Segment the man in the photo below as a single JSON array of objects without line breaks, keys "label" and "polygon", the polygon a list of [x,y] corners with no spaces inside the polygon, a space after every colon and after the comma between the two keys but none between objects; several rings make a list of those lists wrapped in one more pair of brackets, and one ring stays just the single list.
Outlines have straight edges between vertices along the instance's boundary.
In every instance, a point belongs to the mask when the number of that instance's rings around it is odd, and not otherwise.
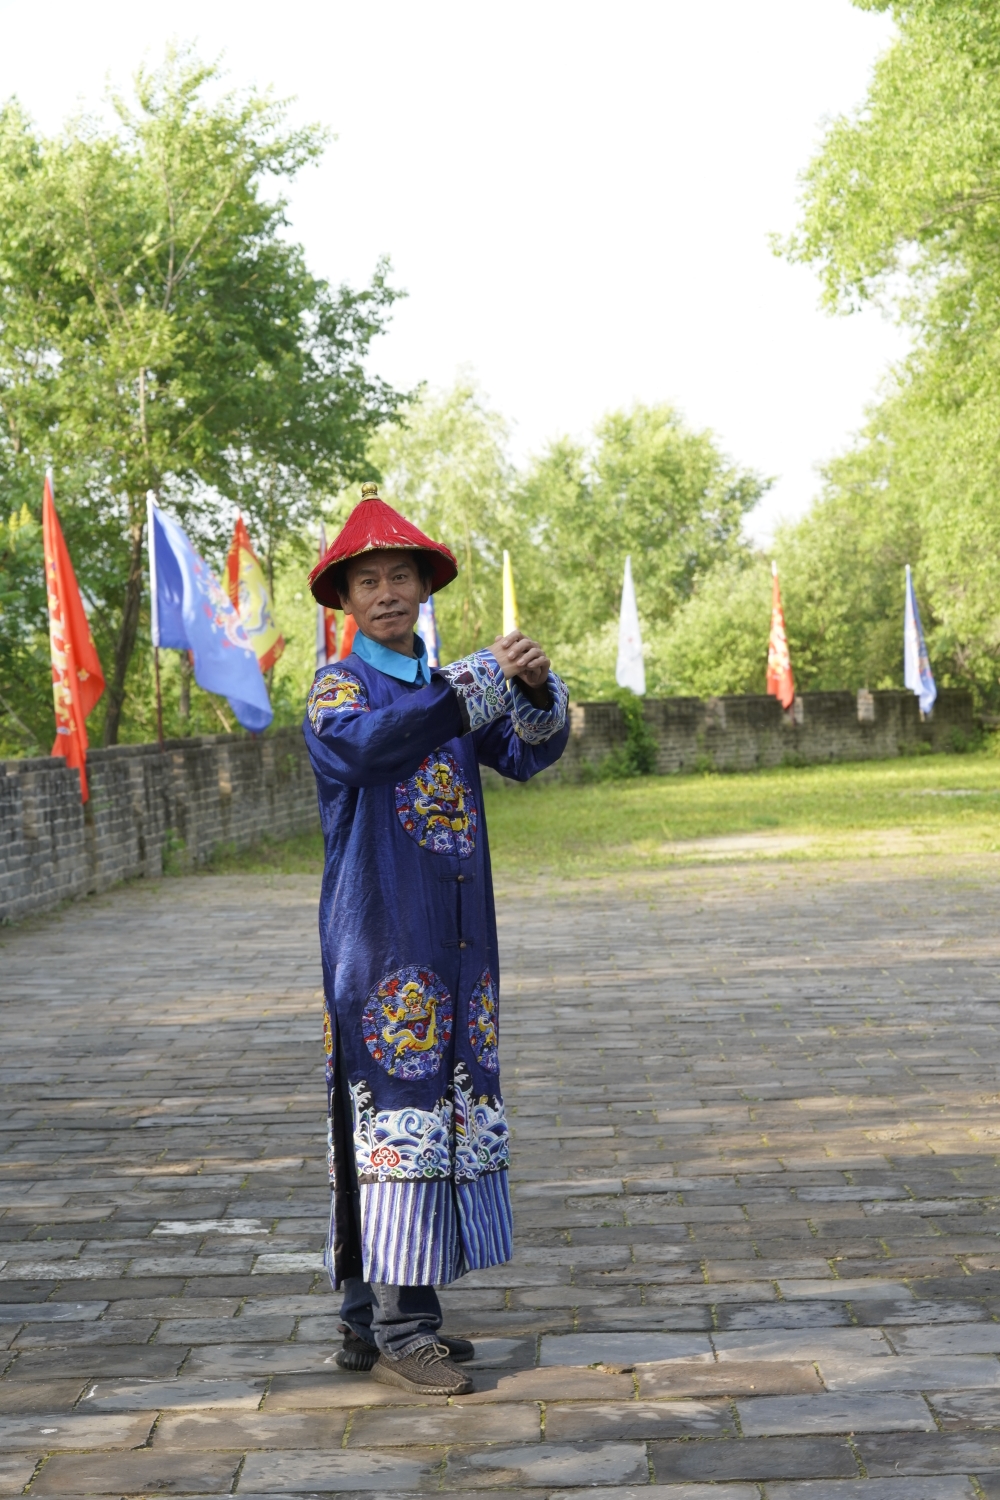
[{"label": "man", "polygon": [[521,781],[556,761],[565,747],[567,692],[539,645],[515,631],[443,669],[428,668],[424,643],[413,634],[420,604],[457,576],[456,558],[378,498],[376,486],[364,485],[361,501],[309,579],[316,600],[352,615],[358,629],[350,656],[317,671],[309,696],[304,730],[317,781],[326,852],[319,923],[324,971],[330,1173],[333,1192],[327,1262],[333,1286],[344,1289],[342,1366],[421,1394],[461,1394],[472,1384],[458,1365],[475,1353],[469,1341],[439,1337],[442,1315],[434,1286],[512,1257],[512,1223],[507,1179],[508,1137],[499,1084],[497,943],[479,764]]}]

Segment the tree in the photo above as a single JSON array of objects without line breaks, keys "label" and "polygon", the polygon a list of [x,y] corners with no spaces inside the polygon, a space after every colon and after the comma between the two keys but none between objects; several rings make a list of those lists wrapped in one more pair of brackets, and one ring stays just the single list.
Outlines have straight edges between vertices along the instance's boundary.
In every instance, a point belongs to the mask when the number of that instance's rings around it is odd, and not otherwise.
[{"label": "tree", "polygon": [[597,425],[592,443],[584,447],[565,438],[553,444],[531,468],[520,486],[519,500],[535,542],[523,590],[526,614],[549,641],[577,642],[618,612],[625,555],[630,553],[641,614],[653,624],[665,624],[680,604],[690,596],[700,575],[742,550],[742,519],[769,487],[769,482],[732,464],[719,449],[711,432],[692,432],[672,406],[636,407],[611,413]]},{"label": "tree", "polygon": [[301,248],[284,239],[286,200],[264,195],[268,183],[289,178],[321,153],[324,135],[315,127],[288,129],[285,105],[253,92],[209,99],[218,72],[182,52],[157,71],[137,74],[135,108],[115,97],[116,128],[78,119],[57,141],[38,137],[14,101],[0,110],[0,398],[6,429],[0,442],[0,486],[29,461],[53,460],[67,533],[100,644],[111,656],[104,734],[106,744],[118,737],[142,607],[145,497],[150,490],[174,505],[196,537],[218,542],[222,516],[241,501],[256,519],[265,508],[268,555],[303,513],[303,497],[362,473],[368,434],[394,413],[401,396],[365,372],[363,361],[394,300],[382,265],[367,291],[333,290],[307,272]]},{"label": "tree", "polygon": [[[664,630],[649,633],[647,676],[653,690],[704,695],[763,692],[771,607],[770,557],[778,562],[795,681],[798,691],[902,687],[902,631],[905,563],[912,562],[920,598],[928,598],[928,574],[924,556],[924,535],[911,490],[920,486],[917,473],[909,473],[903,485],[895,446],[885,435],[883,419],[853,449],[826,467],[823,492],[801,520],[779,527],[770,554],[737,555],[700,576],[690,599],[680,606]],[[896,436],[912,457],[913,449],[901,424]]]},{"label": "tree", "polygon": [[[0,657],[13,669],[0,684],[0,754],[46,754],[53,738],[51,670],[47,636],[40,640],[35,625],[47,608],[41,527],[24,502],[5,520],[0,519]],[[21,692],[6,678],[12,675]]]},{"label": "tree", "polygon": [[472,381],[461,377],[451,391],[435,394],[424,393],[407,408],[403,423],[384,426],[369,448],[373,465],[384,474],[383,496],[432,536],[445,542],[459,558],[459,578],[434,599],[443,646],[451,660],[492,641],[501,629],[501,560],[503,547],[514,545],[524,532],[512,498],[513,468],[507,453],[508,434],[504,421],[490,409]]},{"label": "tree", "polygon": [[854,457],[878,471],[876,504],[897,518],[908,547],[895,549],[900,570],[919,532],[923,594],[932,654],[942,680],[971,682],[991,706],[1000,701],[1000,637],[995,582],[1000,566],[1000,150],[1000,11],[985,0],[857,0],[869,8],[892,9],[899,36],[878,63],[866,101],[853,115],[834,121],[805,175],[802,225],[783,250],[792,258],[816,265],[828,307],[844,312],[874,300],[914,330],[914,347],[871,416]]},{"label": "tree", "polygon": [[741,557],[721,563],[700,579],[692,597],[677,610],[666,629],[653,634],[648,644],[649,665],[648,680],[655,691],[705,697],[731,693],[764,693],[771,603],[771,568],[763,557]]}]

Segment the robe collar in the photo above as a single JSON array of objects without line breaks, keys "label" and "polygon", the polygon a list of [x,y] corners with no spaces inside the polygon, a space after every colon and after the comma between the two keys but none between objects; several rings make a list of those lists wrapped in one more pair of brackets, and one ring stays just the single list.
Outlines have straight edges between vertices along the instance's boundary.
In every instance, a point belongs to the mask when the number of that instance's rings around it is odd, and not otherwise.
[{"label": "robe collar", "polygon": [[414,636],[416,656],[408,657],[375,641],[358,631],[352,645],[352,652],[377,670],[400,681],[428,685],[431,681],[425,642],[418,634]]}]

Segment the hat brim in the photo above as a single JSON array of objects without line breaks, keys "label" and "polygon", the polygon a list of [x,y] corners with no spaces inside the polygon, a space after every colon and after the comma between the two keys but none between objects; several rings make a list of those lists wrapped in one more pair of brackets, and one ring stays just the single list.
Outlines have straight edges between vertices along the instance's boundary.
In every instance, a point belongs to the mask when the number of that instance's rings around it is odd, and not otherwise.
[{"label": "hat brim", "polygon": [[383,545],[370,545],[346,556],[331,557],[329,552],[317,565],[309,577],[309,587],[318,604],[335,609],[343,609],[343,604],[334,581],[335,572],[340,565],[373,552],[390,550],[420,553],[430,564],[432,578],[430,592],[435,593],[452,582],[458,574],[457,560],[444,546],[431,548],[407,545],[403,542],[394,540]]}]

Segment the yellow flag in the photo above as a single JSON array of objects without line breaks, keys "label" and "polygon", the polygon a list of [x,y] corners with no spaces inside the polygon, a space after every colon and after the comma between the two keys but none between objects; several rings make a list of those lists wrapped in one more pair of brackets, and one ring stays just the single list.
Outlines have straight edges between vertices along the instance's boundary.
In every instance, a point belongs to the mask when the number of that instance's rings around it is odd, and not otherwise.
[{"label": "yellow flag", "polygon": [[519,628],[518,609],[509,551],[503,550],[503,601],[502,632],[503,636]]},{"label": "yellow flag", "polygon": [[226,565],[227,590],[254,649],[262,672],[268,671],[281,655],[285,644],[274,619],[273,606],[264,571],[254,552],[243,519],[238,517]]}]

